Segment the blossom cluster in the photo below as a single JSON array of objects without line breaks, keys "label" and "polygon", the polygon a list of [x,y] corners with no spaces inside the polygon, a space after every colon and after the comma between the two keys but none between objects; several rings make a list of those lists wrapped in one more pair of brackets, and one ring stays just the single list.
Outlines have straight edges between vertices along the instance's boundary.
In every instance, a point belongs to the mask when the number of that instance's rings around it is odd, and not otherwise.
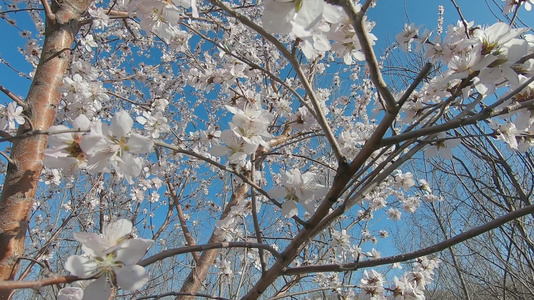
[{"label": "blossom cluster", "polygon": [[[420,28],[412,24],[405,26],[403,31],[396,36],[397,43],[406,51],[411,51],[411,44],[416,43],[418,49],[423,49],[427,58],[435,62],[439,61],[447,66],[447,70],[439,76],[424,84],[422,88],[404,108],[406,115],[405,122],[410,122],[414,116],[420,116],[428,112],[430,107],[427,103],[439,103],[444,99],[451,97],[454,89],[459,88],[464,98],[480,96],[482,99],[498,92],[500,88],[506,88],[510,91],[520,88],[534,73],[534,58],[529,58],[534,51],[534,35],[526,33],[528,28],[512,28],[509,24],[499,22],[487,27],[474,26],[474,22],[465,23],[460,22],[449,26],[444,37],[438,36],[432,38],[429,32],[419,33]],[[525,151],[534,144],[530,136],[534,129],[532,125],[534,121],[528,109],[524,107],[493,119],[491,127],[495,130],[495,135],[505,142],[511,149]],[[449,138],[431,144],[436,148],[427,152],[432,157],[437,151],[444,157],[450,159],[452,155],[450,149],[458,145],[460,141]],[[506,107],[531,98],[534,90],[534,84],[529,84],[513,98],[503,103],[499,107]],[[441,133],[439,138],[444,138],[445,134]],[[523,34],[525,38],[518,38]]]},{"label": "blossom cluster", "polygon": [[[361,51],[361,45],[352,26],[349,18],[343,11],[341,7],[332,5],[322,0],[292,1],[285,2],[274,0],[266,0],[264,4],[263,26],[265,30],[271,33],[284,33],[293,35],[301,41],[300,46],[305,56],[310,60],[322,55],[327,51],[331,51],[343,59],[346,64],[352,64],[356,61],[363,61],[364,57]],[[368,32],[369,39],[374,43],[376,37],[370,33],[374,25],[370,22],[366,21],[365,27]],[[358,9],[359,4],[355,4]]]},{"label": "blossom cluster", "polygon": [[12,102],[5,106],[0,103],[0,130],[10,133],[15,131],[17,125],[21,125],[25,123],[25,120],[22,113],[24,109],[20,106],[18,106],[16,102]]},{"label": "blossom cluster", "polygon": [[301,173],[301,171],[297,169],[293,169],[285,172],[282,182],[282,186],[271,190],[269,194],[275,198],[284,199],[284,203],[282,205],[282,214],[288,218],[298,215],[298,210],[297,203],[303,206],[308,214],[312,214],[315,212],[316,206],[325,194],[326,190],[324,185],[318,183],[316,179],[316,174],[312,172]]},{"label": "blossom cluster", "polygon": [[[78,232],[74,234],[75,239],[82,244],[84,255],[73,255],[68,258],[65,263],[65,269],[75,276],[90,279],[97,278],[83,290],[83,295],[83,299],[108,299],[111,295],[113,289],[120,288],[133,291],[140,289],[149,279],[148,275],[144,267],[137,265],[137,262],[144,256],[146,251],[154,242],[153,240],[130,238],[133,226],[131,222],[125,219],[121,219],[105,225],[102,235],[92,233]],[[81,293],[79,291],[69,290],[62,293],[73,292],[77,298]]]},{"label": "blossom cluster", "polygon": [[234,115],[230,124],[230,129],[225,130],[220,134],[219,139],[224,145],[215,145],[210,149],[210,153],[216,156],[228,156],[228,163],[243,166],[247,163],[246,158],[257,150],[261,146],[265,148],[269,147],[267,141],[272,137],[268,131],[268,127],[273,118],[272,114],[260,107],[250,105],[246,105],[244,109],[228,106],[225,107]]},{"label": "blossom cluster", "polygon": [[73,128],[71,129],[64,125],[57,125],[50,128],[49,148],[45,153],[45,167],[62,169],[71,172],[81,169],[85,169],[92,173],[116,171],[130,177],[136,177],[141,173],[143,162],[142,158],[132,155],[149,152],[153,146],[152,140],[136,133],[131,132],[133,128],[133,120],[126,111],[119,111],[113,118],[109,126],[98,121],[93,123],[83,114],[77,117],[72,123]]}]

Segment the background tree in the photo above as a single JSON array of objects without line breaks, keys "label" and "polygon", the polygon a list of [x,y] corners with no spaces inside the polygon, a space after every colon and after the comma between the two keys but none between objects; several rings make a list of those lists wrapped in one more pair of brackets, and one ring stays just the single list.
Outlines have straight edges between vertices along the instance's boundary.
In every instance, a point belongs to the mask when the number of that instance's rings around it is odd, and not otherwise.
[{"label": "background tree", "polygon": [[[33,68],[29,73],[18,70],[25,64],[14,58],[1,57],[3,64],[32,83],[25,101],[2,85],[6,103],[0,124],[8,162],[0,207],[1,298],[16,297],[75,299],[135,298],[144,299],[178,296],[216,298],[302,297],[423,299],[432,286],[438,253],[463,242],[466,249],[486,240],[482,252],[506,247],[508,256],[492,257],[491,276],[479,281],[459,276],[466,298],[479,286],[521,295],[530,283],[507,282],[527,266],[532,253],[528,238],[532,226],[529,182],[517,178],[517,172],[529,173],[526,157],[510,163],[499,149],[528,153],[531,145],[534,37],[520,21],[520,10],[530,10],[530,1],[507,1],[502,8],[509,21],[482,26],[464,19],[454,0],[449,3],[462,20],[446,28],[443,7],[438,7],[438,25],[430,34],[414,24],[392,29],[396,42],[380,52],[375,34],[373,17],[375,1],[220,2],[139,0],[135,1],[18,1],[2,4],[1,16],[27,43],[20,51]],[[422,246],[395,254],[387,236],[402,238],[411,226],[400,221],[422,206],[431,215],[423,220],[439,226],[435,240],[413,239]],[[404,69],[407,76],[385,77],[382,72],[390,54],[401,50],[424,53],[424,59]],[[475,200],[481,213],[459,225],[449,195]],[[458,274],[466,273],[459,260],[451,262]],[[475,237],[489,231],[494,239],[484,240]],[[456,248],[443,256],[457,259]],[[402,67],[410,60],[402,59],[396,63]],[[479,178],[492,177],[490,185]]]}]

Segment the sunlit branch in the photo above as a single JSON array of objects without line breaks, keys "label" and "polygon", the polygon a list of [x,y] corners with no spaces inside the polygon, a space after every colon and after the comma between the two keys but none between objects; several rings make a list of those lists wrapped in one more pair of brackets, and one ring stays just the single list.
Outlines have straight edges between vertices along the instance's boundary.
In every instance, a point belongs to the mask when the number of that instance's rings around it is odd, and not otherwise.
[{"label": "sunlit branch", "polygon": [[0,155],[5,158],[7,162],[12,165],[16,165],[15,161],[12,160],[5,152],[1,151],[0,150]]},{"label": "sunlit branch", "polygon": [[418,85],[425,79],[427,75],[430,71],[432,67],[432,63],[426,63],[412,83],[397,102],[398,106],[401,108],[408,99]]},{"label": "sunlit branch", "polygon": [[[185,216],[183,212],[180,204],[179,197],[177,194],[175,189],[170,181],[170,178],[166,178],[167,188],[170,194],[177,212],[180,224],[183,234],[188,246],[194,246],[196,243],[193,238],[186,223]],[[193,259],[198,262],[200,256],[198,252],[192,252]],[[188,179],[186,177],[184,184],[185,185]],[[183,189],[179,192],[181,193],[185,190]]]},{"label": "sunlit branch", "polygon": [[520,209],[513,211],[487,223],[429,247],[403,254],[387,257],[362,261],[355,263],[324,265],[296,267],[287,269],[282,273],[285,275],[291,275],[307,273],[336,272],[340,272],[353,271],[359,269],[373,267],[411,260],[419,257],[436,253],[496,228],[506,223],[529,214],[534,213],[534,204]]},{"label": "sunlit branch", "polygon": [[464,31],[467,37],[469,37],[470,36],[469,31],[469,27],[466,21],[466,20],[463,15],[460,8],[456,2],[455,0],[450,0],[455,8],[459,16],[464,27]]},{"label": "sunlit branch", "polygon": [[0,290],[4,290],[17,289],[27,288],[38,289],[49,285],[74,282],[80,280],[86,280],[85,278],[81,278],[76,276],[60,276],[58,277],[48,278],[40,280],[30,281],[0,281]]},{"label": "sunlit branch", "polygon": [[398,105],[396,102],[395,98],[387,86],[381,74],[379,64],[370,42],[365,24],[365,10],[358,12],[352,1],[348,0],[343,0],[341,5],[350,19],[360,42],[369,70],[371,78],[378,91],[386,102],[386,111],[394,113],[397,113],[398,109]]},{"label": "sunlit branch", "polygon": [[[262,234],[258,219],[257,210],[257,201],[256,196],[255,189],[251,189],[251,208],[253,220],[254,230],[256,235],[256,239],[259,245],[263,243]],[[267,268],[267,265],[263,249],[259,247],[260,264],[261,262],[262,273],[266,273],[265,272]],[[252,153],[251,158],[251,178],[250,178],[252,182],[257,182],[254,178],[254,174],[256,170],[255,165],[256,167],[255,160],[255,153]]]},{"label": "sunlit branch", "polygon": [[0,85],[0,91],[7,95],[10,98],[20,106],[26,111],[28,106],[27,105],[24,101],[24,100],[14,94],[6,88],[4,86]]},{"label": "sunlit branch", "polygon": [[56,22],[55,18],[55,14],[53,13],[50,5],[48,1],[49,0],[41,0],[42,5],[45,12],[46,18],[48,22],[52,22],[52,23]]},{"label": "sunlit branch", "polygon": [[235,248],[252,248],[263,249],[270,252],[273,256],[280,260],[281,256],[275,249],[268,245],[259,243],[239,242],[222,242],[220,243],[216,243],[192,246],[165,250],[141,261],[138,264],[142,266],[147,266],[161,260],[174,256],[187,253],[194,252],[199,252],[212,249]]}]

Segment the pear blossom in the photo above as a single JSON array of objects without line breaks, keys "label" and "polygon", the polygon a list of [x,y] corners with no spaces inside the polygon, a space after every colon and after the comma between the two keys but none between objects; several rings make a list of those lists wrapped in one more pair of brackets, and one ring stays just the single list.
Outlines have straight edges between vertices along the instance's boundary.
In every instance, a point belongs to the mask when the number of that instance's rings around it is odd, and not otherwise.
[{"label": "pear blossom", "polygon": [[415,185],[415,182],[413,178],[413,174],[410,172],[404,173],[400,170],[397,170],[395,175],[393,175],[394,180],[396,188],[402,188],[407,191],[408,190],[413,186]]},{"label": "pear blossom", "polygon": [[306,172],[303,174],[298,169],[294,169],[285,172],[283,183],[283,187],[275,188],[269,192],[273,197],[286,199],[282,206],[282,212],[284,216],[290,218],[298,213],[297,205],[295,204],[299,203],[304,207],[309,214],[312,214],[315,210],[316,201],[322,198],[326,192],[325,188],[323,185],[316,183],[316,174],[312,172]]},{"label": "pear blossom", "polygon": [[401,47],[404,51],[408,52],[411,51],[411,44],[417,36],[419,30],[421,26],[420,26],[416,28],[414,24],[410,24],[405,24],[404,27],[403,31],[396,35],[395,38],[397,42]]},{"label": "pear blossom", "polygon": [[432,192],[432,191],[428,182],[424,179],[420,179],[419,181],[420,185],[418,188],[426,193],[431,194]]},{"label": "pear blossom", "polygon": [[136,121],[141,124],[144,125],[147,130],[151,132],[151,138],[158,138],[162,133],[166,133],[170,131],[170,127],[166,118],[161,111],[157,111],[153,114],[145,111],[141,116],[136,117]]},{"label": "pear blossom", "polygon": [[446,159],[452,159],[453,154],[451,149],[458,146],[460,144],[460,140],[456,139],[450,139],[442,140],[446,138],[446,133],[441,131],[436,137],[438,141],[432,143],[424,152],[424,156],[427,158],[435,157],[434,156],[439,153],[440,156]]},{"label": "pear blossom", "polygon": [[377,272],[374,270],[366,271],[365,269],[364,274],[364,278],[361,279],[361,291],[360,295],[361,299],[385,300],[386,298],[384,296],[385,289],[383,285],[384,283],[384,279],[382,274]]},{"label": "pear blossom", "polygon": [[83,137],[80,145],[82,150],[86,153],[88,158],[87,165],[87,169],[91,172],[109,172],[112,168],[123,173],[128,176],[138,176],[142,168],[142,159],[138,157],[133,156],[132,153],[147,153],[153,146],[152,140],[148,138],[135,133],[131,133],[133,126],[133,120],[126,111],[119,111],[113,118],[110,127],[99,123],[92,128],[91,132]]},{"label": "pear blossom", "polygon": [[[173,25],[177,23],[182,15],[181,10],[171,1],[149,0],[131,1],[129,5],[132,11],[137,11],[137,15],[141,20],[141,28],[146,31],[155,33],[159,37],[168,42],[172,39],[175,28]],[[186,3],[185,1],[181,1],[180,5]]]},{"label": "pear blossom", "polygon": [[94,48],[98,47],[98,45],[94,40],[94,38],[92,34],[89,34],[80,40],[82,47],[83,45],[88,52],[92,52],[92,48]]},{"label": "pear blossom", "polygon": [[219,145],[215,145],[209,149],[209,153],[215,156],[229,156],[228,159],[229,163],[236,164],[240,165],[244,163],[248,155],[250,155],[256,151],[258,145],[250,142],[238,135],[235,131],[231,130],[224,130],[220,135],[220,139],[226,146]]},{"label": "pear blossom", "polygon": [[232,120],[229,124],[231,129],[238,135],[242,137],[247,143],[268,147],[266,140],[270,139],[272,136],[268,131],[268,127],[273,118],[273,115],[267,111],[260,108],[256,108],[251,106],[246,106],[243,110],[235,107],[227,106],[226,107],[229,111],[234,114]]},{"label": "pear blossom", "polygon": [[264,8],[263,25],[264,29],[271,33],[288,33],[293,32],[298,36],[307,34],[321,19],[325,4],[323,0],[290,1],[272,0],[266,0],[264,3]]},{"label": "pear blossom", "polygon": [[75,119],[72,123],[73,130],[78,130],[81,132],[61,132],[64,131],[68,131],[70,128],[64,125],[51,126],[49,130],[50,134],[48,141],[50,148],[46,149],[45,152],[44,165],[50,168],[62,169],[68,173],[74,172],[81,168],[85,168],[87,164],[87,155],[81,148],[80,144],[84,133],[83,131],[88,131],[90,127],[90,121],[86,116],[82,114]]},{"label": "pear blossom", "polygon": [[110,19],[108,15],[105,10],[101,7],[99,7],[95,9],[91,8],[88,9],[88,13],[90,14],[93,19],[93,23],[94,28],[102,29],[110,25],[109,24]]},{"label": "pear blossom", "polygon": [[514,150],[518,150],[518,142],[517,137],[519,137],[520,133],[517,129],[514,123],[510,122],[506,122],[505,124],[497,124],[493,122],[489,124],[491,125],[489,126],[495,129],[498,134],[497,140],[498,139],[503,140],[508,146],[509,148]]},{"label": "pear blossom", "polygon": [[385,213],[388,215],[388,219],[392,219],[394,221],[399,221],[401,218],[402,213],[397,209],[395,208],[389,208],[387,212]]},{"label": "pear blossom", "polygon": [[16,124],[21,125],[25,123],[25,120],[23,116],[23,107],[19,106],[15,102],[11,102],[6,107],[0,104],[0,130],[6,130],[10,131],[16,129]]},{"label": "pear blossom", "polygon": [[154,242],[153,240],[143,239],[128,239],[133,227],[131,221],[122,219],[115,222],[111,222],[104,227],[102,235],[91,233],[78,232],[74,234],[75,239],[81,243],[84,251],[84,256],[77,255],[73,255],[68,258],[65,264],[65,269],[75,276],[86,278],[91,278],[98,277],[84,291],[84,299],[107,299],[110,297],[112,288],[120,287],[126,290],[136,290],[141,288],[149,279],[147,272],[143,267],[136,264],[144,255],[146,251]]}]

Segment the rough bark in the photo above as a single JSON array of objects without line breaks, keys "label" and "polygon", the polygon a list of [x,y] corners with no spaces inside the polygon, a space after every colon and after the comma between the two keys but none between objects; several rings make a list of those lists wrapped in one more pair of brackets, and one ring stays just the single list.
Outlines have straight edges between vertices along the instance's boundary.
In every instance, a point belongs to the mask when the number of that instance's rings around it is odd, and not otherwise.
[{"label": "rough bark", "polygon": [[[30,130],[46,130],[53,124],[60,99],[58,89],[61,85],[63,76],[69,64],[71,48],[76,34],[79,28],[78,22],[82,15],[87,9],[92,1],[88,0],[55,0],[50,8],[44,1],[47,17],[44,43],[39,64],[25,101],[28,107],[24,112],[27,118],[25,124],[19,128],[17,135],[21,135]],[[39,178],[43,167],[42,163],[47,140],[46,135],[38,135],[21,139],[16,139],[12,146],[11,157],[13,164],[9,164],[1,196],[0,209],[0,280],[8,280],[13,279],[17,271],[19,257],[24,256],[24,240],[29,222],[29,214],[33,205]],[[11,291],[0,292],[0,299],[8,299]]]}]

